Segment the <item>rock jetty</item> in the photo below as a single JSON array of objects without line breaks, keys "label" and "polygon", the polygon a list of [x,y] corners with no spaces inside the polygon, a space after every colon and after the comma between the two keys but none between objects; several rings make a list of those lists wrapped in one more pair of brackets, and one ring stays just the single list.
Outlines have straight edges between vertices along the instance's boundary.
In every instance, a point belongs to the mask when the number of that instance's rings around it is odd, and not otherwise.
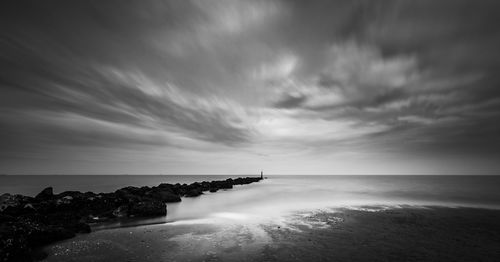
[{"label": "rock jetty", "polygon": [[67,191],[54,195],[52,187],[46,188],[34,197],[19,195],[4,194],[0,196],[0,262],[16,261],[20,262],[40,260],[48,256],[38,248],[53,242],[70,238],[79,233],[89,233],[91,224],[112,220],[142,217],[165,216],[167,212],[166,203],[177,202],[181,201],[181,197],[197,197],[206,191],[215,192],[221,189],[229,189],[236,185],[242,185],[260,181],[261,177],[247,177],[206,182],[197,182],[190,184],[169,184],[165,183],[152,187],[135,187],[131,186],[119,189],[111,193],[100,193],[72,191]]}]

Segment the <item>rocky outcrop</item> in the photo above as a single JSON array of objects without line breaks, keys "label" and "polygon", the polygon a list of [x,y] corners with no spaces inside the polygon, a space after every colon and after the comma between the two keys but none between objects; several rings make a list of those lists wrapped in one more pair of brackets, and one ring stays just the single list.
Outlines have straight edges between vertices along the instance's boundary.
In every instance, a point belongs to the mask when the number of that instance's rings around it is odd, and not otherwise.
[{"label": "rocky outcrop", "polygon": [[190,189],[186,192],[185,196],[188,197],[196,197],[202,194],[203,194],[203,193],[202,189],[198,187],[195,187]]},{"label": "rocky outcrop", "polygon": [[6,193],[0,196],[0,212],[1,212],[10,207],[15,207],[20,205],[20,200],[16,196]]},{"label": "rocky outcrop", "polygon": [[43,190],[37,195],[36,194],[35,198],[40,200],[49,199],[53,197],[53,189],[52,187],[48,187]]},{"label": "rocky outcrop", "polygon": [[145,195],[154,199],[165,202],[180,202],[181,200],[180,196],[174,192],[171,185],[169,184],[161,184],[157,187],[155,187],[145,193]]},{"label": "rocky outcrop", "polygon": [[159,216],[165,216],[167,212],[166,203],[181,201],[181,197],[196,197],[202,195],[206,191],[215,192],[221,189],[229,189],[236,185],[242,185],[260,181],[260,178],[247,177],[242,178],[187,184],[171,184],[163,183],[155,187],[135,187],[131,186],[120,189],[112,193],[101,193],[97,194],[92,192],[67,191],[54,195],[52,187],[46,188],[34,197],[6,194],[0,195],[0,261],[32,261],[44,258],[45,254],[40,252],[34,252],[39,247],[57,241],[73,237],[78,233],[90,233],[90,224],[117,219]]}]

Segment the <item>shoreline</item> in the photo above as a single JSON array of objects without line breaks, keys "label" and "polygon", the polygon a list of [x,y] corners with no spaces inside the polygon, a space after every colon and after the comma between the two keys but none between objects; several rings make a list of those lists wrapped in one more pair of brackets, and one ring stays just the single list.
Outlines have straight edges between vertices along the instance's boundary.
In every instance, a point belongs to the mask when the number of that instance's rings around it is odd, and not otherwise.
[{"label": "shoreline", "polygon": [[106,222],[131,219],[161,217],[167,214],[166,203],[180,202],[182,197],[197,197],[208,191],[213,193],[219,190],[231,189],[235,185],[243,185],[261,181],[261,176],[231,179],[197,182],[189,184],[171,184],[165,183],[152,187],[145,186],[141,187],[128,186],[111,193],[100,193],[72,191],[67,191],[54,195],[52,187],[46,188],[34,197],[20,195],[2,194],[0,200],[0,258],[4,261],[34,261],[46,258],[48,254],[38,251],[40,247],[59,241],[75,237],[76,234],[91,232],[91,226]]},{"label": "shoreline", "polygon": [[76,262],[95,261],[182,261],[498,261],[500,257],[500,210],[462,207],[454,208],[438,206],[409,206],[376,210],[375,206],[371,211],[341,208],[335,210],[298,212],[288,217],[285,222],[271,221],[263,223],[255,223],[251,221],[223,220],[211,223],[147,225],[129,228],[117,228],[79,236],[75,239],[47,246],[46,250],[50,255],[46,262],[72,261]]},{"label": "shoreline", "polygon": [[270,252],[269,258],[277,261],[286,260],[292,258],[301,261],[460,261],[500,261],[500,210],[493,209],[461,207],[427,206],[407,206],[377,210],[369,210],[341,209],[337,211],[318,212],[303,219],[317,226],[309,227],[299,223],[291,224],[301,232],[288,229],[266,228],[276,244],[271,249],[276,252]]}]

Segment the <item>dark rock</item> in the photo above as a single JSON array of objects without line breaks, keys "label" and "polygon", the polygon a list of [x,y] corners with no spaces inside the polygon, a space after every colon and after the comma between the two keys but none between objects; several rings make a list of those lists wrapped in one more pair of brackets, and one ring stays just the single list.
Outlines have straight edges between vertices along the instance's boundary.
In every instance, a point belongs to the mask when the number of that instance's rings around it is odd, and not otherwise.
[{"label": "dark rock", "polygon": [[43,200],[52,198],[53,196],[53,188],[51,187],[47,187],[38,194],[35,198],[39,200]]},{"label": "dark rock", "polygon": [[0,224],[1,224],[14,221],[15,219],[15,217],[8,215],[0,213]]},{"label": "dark rock", "polygon": [[2,199],[0,203],[0,212],[7,215],[15,216],[19,216],[35,212],[34,204],[32,204],[32,198],[27,197],[20,195],[16,195],[4,194]]},{"label": "dark rock", "polygon": [[32,260],[36,261],[40,261],[46,259],[48,256],[49,255],[40,248],[38,248],[33,250],[31,255],[32,259]]},{"label": "dark rock", "polygon": [[20,201],[14,196],[10,194],[7,193],[0,196],[0,212],[1,212],[7,209],[7,208],[14,207],[14,208],[19,206],[20,205]]},{"label": "dark rock", "polygon": [[134,217],[139,217],[158,216],[162,216],[166,215],[166,206],[163,202],[155,200],[144,200],[146,201],[141,201],[133,203],[129,205],[128,214],[129,216]]},{"label": "dark rock", "polygon": [[0,196],[0,212],[5,212],[8,208],[12,212],[14,211],[23,213],[22,209],[26,206],[25,205],[29,204],[33,202],[33,198],[16,194],[17,195],[12,195],[7,193]]},{"label": "dark rock", "polygon": [[233,185],[231,182],[225,181],[213,181],[211,182],[211,186],[212,188],[225,189],[230,189],[234,186]]},{"label": "dark rock", "polygon": [[129,200],[138,200],[145,193],[139,188],[129,186],[131,187],[122,188],[116,191],[115,192],[115,196],[113,197]]},{"label": "dark rock", "polygon": [[168,203],[171,202],[180,202],[181,200],[180,196],[176,194],[169,188],[162,188],[158,187],[151,190],[146,193],[146,197],[147,196],[153,199]]},{"label": "dark rock", "polygon": [[40,246],[48,244],[54,242],[74,237],[75,236],[75,232],[61,226],[52,226],[38,225],[32,228],[31,227],[28,237],[29,244],[32,246]]},{"label": "dark rock", "polygon": [[31,249],[27,240],[28,232],[25,227],[20,224],[16,222],[10,222],[6,223],[0,223],[0,255],[1,261],[31,261],[30,253]]},{"label": "dark rock", "polygon": [[201,184],[201,186],[203,191],[207,191],[210,190],[210,183],[206,181],[203,181]]},{"label": "dark rock", "polygon": [[77,223],[75,220],[75,222],[65,225],[65,228],[69,229],[74,232],[79,233],[90,233],[91,231],[91,230],[90,226],[86,223],[78,221]]},{"label": "dark rock", "polygon": [[45,258],[46,254],[38,251],[37,247],[61,240],[73,237],[76,233],[89,233],[91,229],[88,223],[97,223],[119,218],[162,216],[166,215],[166,202],[181,202],[181,196],[194,197],[201,195],[205,191],[215,192],[220,189],[228,189],[236,185],[246,184],[260,181],[260,178],[237,178],[210,182],[204,181],[200,183],[196,182],[189,185],[176,183],[175,185],[163,183],[156,187],[127,187],[117,190],[113,193],[103,193],[97,194],[90,192],[82,193],[78,191],[66,191],[54,196],[52,187],[46,188],[34,198],[20,195],[3,194],[0,198],[0,261],[31,261]]},{"label": "dark rock", "polygon": [[185,196],[188,197],[196,197],[204,193],[202,192],[201,188],[193,188],[191,189],[187,192]]},{"label": "dark rock", "polygon": [[120,206],[111,213],[114,215],[114,216],[120,218],[129,216],[128,215],[128,207],[127,205],[124,205]]},{"label": "dark rock", "polygon": [[156,188],[159,188],[163,190],[170,191],[168,192],[174,193],[173,187],[174,189],[175,185],[170,184],[166,183],[162,183]]},{"label": "dark rock", "polygon": [[27,219],[23,218],[0,224],[0,258],[4,261],[32,261],[33,259],[31,252],[34,247],[73,237],[74,233],[69,230],[62,227],[41,224]]},{"label": "dark rock", "polygon": [[174,185],[173,189],[176,195],[182,196],[186,195],[187,191],[191,190],[187,184],[180,184],[178,183]]}]

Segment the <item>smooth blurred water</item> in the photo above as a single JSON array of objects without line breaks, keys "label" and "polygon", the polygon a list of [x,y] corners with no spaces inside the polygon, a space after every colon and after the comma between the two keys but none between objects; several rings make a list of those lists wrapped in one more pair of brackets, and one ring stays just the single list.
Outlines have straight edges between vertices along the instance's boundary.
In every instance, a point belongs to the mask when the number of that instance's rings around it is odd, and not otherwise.
[{"label": "smooth blurred water", "polygon": [[244,217],[269,217],[278,216],[295,211],[342,207],[384,206],[407,205],[425,205],[477,207],[500,209],[500,177],[493,176],[330,176],[274,176],[261,182],[238,187],[234,190],[205,195],[201,198],[186,198],[180,203],[168,206],[167,220],[173,221],[213,216],[233,216],[233,218]]},{"label": "smooth blurred water", "polygon": [[[278,216],[294,211],[341,207],[412,205],[431,205],[476,207],[500,209],[500,176],[271,176],[261,182],[240,186],[230,190],[208,193],[196,198],[183,198],[182,202],[167,205],[167,217],[150,220],[151,223],[179,221],[208,218],[255,219]],[[174,183],[186,183],[225,179],[230,176],[143,176],[120,175],[116,176],[0,176],[0,192],[20,193],[30,195],[34,195],[47,186],[53,186],[56,192],[71,190],[102,192],[109,192],[125,186],[153,186],[163,182]]]},{"label": "smooth blurred water", "polygon": [[[176,258],[180,261],[211,261],[215,256],[222,261],[234,261],[241,257],[254,256],[254,261],[259,261],[263,254],[267,254],[270,246],[279,246],[285,242],[275,240],[269,232],[281,232],[281,236],[288,237],[284,244],[301,247],[303,238],[293,238],[293,234],[305,228],[328,228],[329,219],[310,220],[316,214],[327,214],[331,209],[342,208],[366,209],[389,208],[405,205],[433,205],[453,207],[462,206],[500,209],[500,177],[494,176],[269,176],[269,179],[247,185],[236,186],[229,190],[221,190],[215,193],[207,193],[195,198],[183,198],[181,203],[167,203],[167,216],[149,219],[117,221],[107,224],[93,225],[93,234],[83,234],[71,239],[53,244],[47,247],[49,254],[48,261],[122,261],[135,256],[137,261],[172,261]],[[127,185],[156,185],[162,182],[177,183],[222,179],[227,177],[189,176],[109,176],[105,177],[83,176],[77,178],[58,176],[32,179],[22,178],[25,184],[16,184],[11,180],[9,192],[37,192],[47,185],[55,185],[56,191],[71,190],[113,191]],[[8,188],[2,183],[2,190]]]}]

